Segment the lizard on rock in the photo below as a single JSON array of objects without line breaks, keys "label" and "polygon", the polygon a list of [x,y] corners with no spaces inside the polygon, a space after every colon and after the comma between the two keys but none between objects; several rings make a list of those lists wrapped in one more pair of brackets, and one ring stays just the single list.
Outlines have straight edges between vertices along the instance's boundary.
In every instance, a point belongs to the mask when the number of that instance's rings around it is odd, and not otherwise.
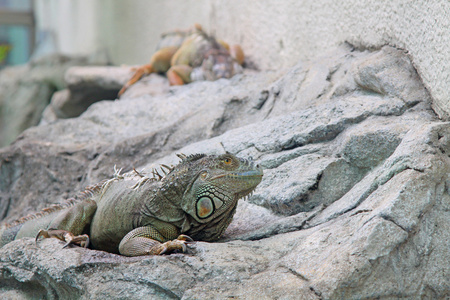
[{"label": "lizard on rock", "polygon": [[195,24],[193,27],[187,30],[176,30],[163,34],[157,48],[159,49],[151,56],[150,63],[133,69],[135,71],[131,78],[127,81],[118,94],[119,97],[131,86],[141,79],[142,77],[151,73],[165,73],[169,81],[170,85],[182,85],[195,81],[208,80],[213,81],[222,78],[229,78],[243,71],[242,65],[245,59],[243,49],[238,45],[229,45],[224,41],[215,39],[212,35],[208,35],[199,24]]},{"label": "lizard on rock", "polygon": [[186,250],[186,243],[193,240],[213,241],[218,239],[229,225],[236,210],[238,200],[250,194],[262,180],[263,173],[262,168],[251,160],[239,158],[229,153],[221,155],[212,155],[198,154],[187,156],[180,154],[181,162],[174,167],[162,165],[163,175],[154,170],[152,177],[144,176],[135,170],[122,175],[117,171],[112,179],[106,180],[87,188],[75,198],[70,199],[63,204],[56,204],[37,213],[17,220],[9,224],[0,227],[0,247],[16,239],[27,237],[45,238],[54,237],[66,242],[65,246],[73,244],[94,249],[117,253],[127,256],[154,255]]}]

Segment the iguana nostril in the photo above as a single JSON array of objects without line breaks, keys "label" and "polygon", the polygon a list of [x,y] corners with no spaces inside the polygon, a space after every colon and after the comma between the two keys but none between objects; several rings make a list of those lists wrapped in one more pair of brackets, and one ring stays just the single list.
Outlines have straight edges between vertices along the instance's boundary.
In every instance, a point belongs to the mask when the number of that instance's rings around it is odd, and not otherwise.
[{"label": "iguana nostril", "polygon": [[199,240],[214,241],[220,237],[231,222],[238,200],[251,194],[262,179],[262,170],[254,167],[255,162],[227,154],[220,156],[201,154],[186,155],[178,154],[181,161],[175,166],[161,165],[161,172],[155,169],[146,174],[135,170],[121,175],[121,170],[115,170],[113,177],[87,188],[74,199],[70,199],[65,203],[51,206],[35,214],[24,217],[9,224],[0,226],[0,246],[22,237],[34,237],[36,242],[41,238],[56,238],[65,242],[65,247],[72,244],[99,250],[131,256],[168,254],[177,251],[186,252],[186,242],[192,240],[189,236]]}]

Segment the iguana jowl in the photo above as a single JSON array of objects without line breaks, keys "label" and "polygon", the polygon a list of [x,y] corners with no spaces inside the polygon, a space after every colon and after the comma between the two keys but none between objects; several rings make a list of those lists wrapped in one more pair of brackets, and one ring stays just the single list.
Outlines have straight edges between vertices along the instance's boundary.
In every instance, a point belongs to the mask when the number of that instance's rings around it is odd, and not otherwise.
[{"label": "iguana jowl", "polygon": [[249,195],[261,181],[263,174],[262,169],[252,161],[236,157],[227,153],[222,155],[213,155],[197,154],[188,156],[180,155],[181,162],[173,168],[163,165],[169,171],[164,177],[155,172],[154,177],[147,177],[135,171],[122,175],[118,171],[113,178],[90,187],[78,196],[78,200],[72,199],[64,204],[45,209],[34,215],[20,219],[0,228],[0,246],[22,237],[55,237],[72,244],[86,246],[90,243],[94,249],[130,256],[167,253],[176,250],[185,250],[185,244],[191,237],[196,240],[211,241],[218,239],[229,225],[235,212],[238,199]]}]

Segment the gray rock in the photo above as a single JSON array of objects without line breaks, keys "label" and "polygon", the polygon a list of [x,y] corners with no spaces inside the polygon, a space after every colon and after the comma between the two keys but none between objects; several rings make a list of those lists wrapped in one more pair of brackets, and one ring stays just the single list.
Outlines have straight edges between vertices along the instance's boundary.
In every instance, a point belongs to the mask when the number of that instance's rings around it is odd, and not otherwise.
[{"label": "gray rock", "polygon": [[83,113],[92,104],[101,100],[116,99],[117,94],[121,87],[126,82],[130,75],[128,71],[122,68],[114,67],[97,67],[90,66],[84,67],[76,66],[68,69],[64,78],[67,89],[54,94],[49,105],[43,113],[41,124],[46,124],[54,122],[59,119],[63,119],[77,117]]},{"label": "gray rock", "polygon": [[362,60],[355,63],[352,70],[356,82],[361,88],[381,94],[394,96],[411,105],[413,105],[429,98],[426,90],[416,84],[420,79],[406,53],[395,49],[391,47],[384,47],[379,51]]},{"label": "gray rock", "polygon": [[0,211],[7,221],[22,214],[61,200],[83,186],[111,175],[114,164],[129,171],[134,167],[145,172],[161,163],[174,164],[178,160],[174,153],[221,153],[228,151],[258,160],[265,168],[264,180],[249,199],[240,201],[235,217],[221,241],[214,243],[199,242],[189,247],[188,253],[165,256],[128,258],[99,251],[74,247],[62,250],[62,242],[50,238],[35,244],[32,239],[17,240],[0,249],[0,293],[1,297],[101,299],[106,298],[154,298],[215,299],[219,298],[306,299],[430,298],[443,299],[450,296],[450,254],[448,250],[450,234],[450,123],[440,122],[430,107],[430,99],[417,74],[402,51],[388,47],[375,51],[360,51],[345,46],[314,61],[300,63],[288,71],[248,73],[226,80],[196,83],[180,87],[169,87],[167,94],[144,95],[146,87],[152,88],[149,80],[131,88],[121,100],[97,102],[79,117],[29,129],[11,146],[0,151]]},{"label": "gray rock", "polygon": [[60,55],[48,55],[40,58],[22,66],[4,68],[0,73],[0,147],[8,145],[22,132],[29,127],[37,125],[41,119],[41,115],[48,104],[54,92],[65,88],[64,75],[65,71],[70,67],[76,65],[86,65],[88,62],[87,58],[68,57]]},{"label": "gray rock", "polygon": [[19,67],[10,67],[5,69],[0,72],[0,146],[5,146],[11,143],[24,130],[39,123],[42,111],[45,109],[56,87],[52,85],[35,79],[32,72],[40,72],[39,68],[33,69],[29,66],[21,66]]}]

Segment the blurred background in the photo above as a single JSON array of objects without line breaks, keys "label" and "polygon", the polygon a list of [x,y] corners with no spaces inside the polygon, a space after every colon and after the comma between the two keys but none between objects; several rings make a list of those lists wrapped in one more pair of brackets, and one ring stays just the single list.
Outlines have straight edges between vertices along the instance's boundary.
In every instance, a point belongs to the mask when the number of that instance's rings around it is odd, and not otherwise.
[{"label": "blurred background", "polygon": [[[423,81],[433,98],[433,107],[442,119],[450,119],[449,73],[450,49],[450,0],[426,1],[402,0],[385,1],[373,0],[355,0],[339,1],[329,0],[303,1],[293,0],[279,1],[275,0],[255,1],[227,0],[0,0],[0,86],[0,146],[9,145],[24,129],[38,124],[45,107],[49,104],[53,94],[66,88],[64,74],[71,66],[100,65],[141,65],[147,63],[155,49],[161,34],[176,29],[185,29],[196,23],[201,24],[206,31],[231,44],[240,44],[245,53],[246,62],[259,69],[281,71],[298,63],[324,54],[345,43],[361,49],[373,50],[389,45],[405,50],[409,55]],[[12,112],[20,111],[22,120]],[[74,117],[76,114],[58,117]]]},{"label": "blurred background", "polygon": [[[91,56],[91,60],[107,61],[115,65],[147,63],[157,44],[161,33],[176,29],[183,29],[198,23],[211,33],[231,44],[240,44],[248,57],[261,69],[277,69],[291,67],[300,60],[319,55],[346,42],[361,48],[374,49],[386,44],[408,50],[426,84],[437,99],[448,95],[447,85],[439,83],[450,59],[450,32],[450,4],[449,0],[425,1],[401,0],[388,1],[368,0],[361,1],[355,0],[340,1],[326,0],[309,1],[288,0],[280,2],[275,0],[255,1],[223,0],[50,0],[0,0],[0,61],[7,65],[14,65],[51,53]],[[445,72],[447,83],[450,75]]]},{"label": "blurred background", "polygon": [[0,0],[0,67],[8,65],[16,65],[26,63],[30,57],[34,47],[35,37],[35,27],[33,1],[31,0]]},{"label": "blurred background", "polygon": [[208,1],[149,1],[135,0],[129,1],[87,0],[0,0],[0,67],[19,65],[46,55],[55,53],[68,56],[89,56],[92,62],[99,60],[102,64],[106,60],[116,65],[125,64],[142,64],[147,62],[155,48],[161,33],[178,28],[184,29],[195,23],[200,23],[209,30],[210,20]]}]

